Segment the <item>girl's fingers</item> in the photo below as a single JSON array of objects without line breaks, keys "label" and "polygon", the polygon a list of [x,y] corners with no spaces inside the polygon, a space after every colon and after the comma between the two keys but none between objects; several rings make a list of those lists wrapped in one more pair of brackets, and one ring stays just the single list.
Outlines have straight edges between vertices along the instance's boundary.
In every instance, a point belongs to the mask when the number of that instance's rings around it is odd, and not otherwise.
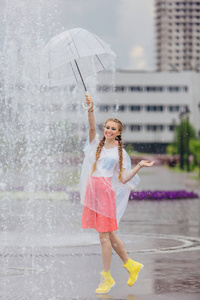
[{"label": "girl's fingers", "polygon": [[90,101],[91,97],[89,94],[85,94],[86,99],[89,99]]},{"label": "girl's fingers", "polygon": [[147,166],[153,166],[154,164],[154,162],[150,162],[152,163],[148,163]]},{"label": "girl's fingers", "polygon": [[155,162],[153,160],[152,162],[146,161],[142,161],[143,165],[147,167],[153,166]]},{"label": "girl's fingers", "polygon": [[91,103],[92,101],[92,99],[90,98],[86,98],[86,102]]}]

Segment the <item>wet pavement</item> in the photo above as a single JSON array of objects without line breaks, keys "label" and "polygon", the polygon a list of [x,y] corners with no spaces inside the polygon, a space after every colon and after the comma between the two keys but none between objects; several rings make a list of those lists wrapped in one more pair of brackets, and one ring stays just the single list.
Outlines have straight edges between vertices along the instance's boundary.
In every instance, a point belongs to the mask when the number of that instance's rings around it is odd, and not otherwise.
[{"label": "wet pavement", "polygon": [[[48,210],[49,226],[38,215],[42,214],[38,207],[41,206],[41,202],[36,202],[32,208],[29,203],[28,211],[35,211],[27,217],[26,221],[34,218],[39,220],[32,231],[28,223],[23,226],[23,221],[17,220],[9,208],[10,213],[9,218],[14,219],[13,228],[4,227],[0,234],[0,299],[32,299],[59,299],[126,299],[130,300],[163,299],[181,299],[185,300],[200,299],[200,199],[188,199],[186,200],[147,201],[130,201],[119,227],[119,234],[131,258],[144,264],[144,268],[140,273],[139,278],[133,287],[127,286],[128,275],[119,257],[113,252],[111,271],[117,285],[106,295],[95,295],[94,291],[99,284],[102,267],[100,244],[96,232],[92,230],[81,230],[80,227],[82,207],[78,202],[62,201],[53,206],[51,201],[52,210]],[[148,189],[155,190],[174,190],[183,189],[197,192],[200,196],[200,184],[196,181],[189,178],[188,174],[176,174],[163,167],[155,167],[150,169],[142,169],[140,173],[141,179],[140,190]],[[44,206],[44,220],[46,218]]]}]

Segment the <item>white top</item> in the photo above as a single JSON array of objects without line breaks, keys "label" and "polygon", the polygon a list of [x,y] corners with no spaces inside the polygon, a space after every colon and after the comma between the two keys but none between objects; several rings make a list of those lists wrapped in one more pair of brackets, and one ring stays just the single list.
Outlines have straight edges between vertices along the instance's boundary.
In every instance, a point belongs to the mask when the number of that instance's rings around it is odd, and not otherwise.
[{"label": "white top", "polygon": [[[92,176],[105,178],[112,177],[112,186],[116,194],[117,219],[118,223],[119,222],[126,208],[128,202],[130,191],[138,185],[140,181],[139,177],[137,174],[129,181],[125,184],[121,183],[118,179],[119,171],[119,165],[118,146],[111,149],[107,149],[103,147],[100,157],[97,161],[96,169]],[[93,164],[94,164],[95,160],[96,151],[99,144],[99,139],[97,135],[90,144],[88,139],[84,147],[85,156],[82,167],[79,186],[80,194],[81,198],[81,202],[84,206],[84,201],[87,187]],[[131,162],[130,158],[124,148],[123,150],[123,168],[126,168],[127,172],[131,170]],[[106,183],[102,180],[102,185]]]},{"label": "white top", "polygon": [[[119,170],[119,161],[118,148],[117,146],[115,147],[110,149],[106,149],[105,147],[102,148],[100,156],[97,162],[96,168],[92,176],[97,177],[113,177],[114,173]],[[127,162],[124,148],[123,150],[123,168],[127,168]]]}]

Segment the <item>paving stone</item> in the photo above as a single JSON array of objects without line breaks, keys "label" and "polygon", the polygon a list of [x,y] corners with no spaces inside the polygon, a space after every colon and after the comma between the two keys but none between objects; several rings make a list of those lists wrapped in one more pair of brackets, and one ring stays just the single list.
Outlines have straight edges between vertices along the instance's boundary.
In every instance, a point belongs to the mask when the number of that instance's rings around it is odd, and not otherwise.
[{"label": "paving stone", "polygon": [[[120,224],[118,234],[123,241],[130,257],[144,264],[144,268],[140,273],[138,281],[131,288],[126,285],[128,275],[119,257],[113,252],[111,271],[117,285],[106,295],[95,295],[94,291],[99,283],[102,268],[101,251],[98,236],[94,230],[80,230],[80,224],[82,207],[78,202],[62,201],[63,211],[54,204],[50,216],[51,226],[47,226],[45,222],[35,216],[39,210],[36,206],[33,215],[35,222],[25,226],[15,222],[17,217],[12,215],[14,227],[2,230],[0,234],[0,300],[7,300],[39,300],[98,299],[157,300],[178,299],[185,300],[200,299],[200,216],[200,199],[188,199],[186,200],[144,201],[130,201]],[[191,180],[187,175],[176,174],[163,167],[157,167],[149,169],[142,169],[140,189],[180,189],[193,190],[199,193],[200,189],[198,182]],[[53,213],[54,209],[58,210],[59,214]],[[35,225],[32,231],[30,225]],[[18,231],[21,225],[22,231]],[[18,211],[16,202],[16,211]]]}]

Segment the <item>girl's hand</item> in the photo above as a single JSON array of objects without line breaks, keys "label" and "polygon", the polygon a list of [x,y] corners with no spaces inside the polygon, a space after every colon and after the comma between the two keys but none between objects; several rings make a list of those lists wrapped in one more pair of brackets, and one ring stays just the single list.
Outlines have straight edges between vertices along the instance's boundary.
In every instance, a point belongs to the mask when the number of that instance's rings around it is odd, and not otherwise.
[{"label": "girl's hand", "polygon": [[90,102],[92,105],[90,109],[92,112],[93,108],[93,101],[91,96],[87,93],[88,94],[85,94],[86,99],[86,103],[89,107]]},{"label": "girl's hand", "polygon": [[145,167],[149,167],[153,166],[155,162],[153,161],[151,162],[143,160],[141,162],[140,160],[140,164],[139,162],[140,166]]}]

